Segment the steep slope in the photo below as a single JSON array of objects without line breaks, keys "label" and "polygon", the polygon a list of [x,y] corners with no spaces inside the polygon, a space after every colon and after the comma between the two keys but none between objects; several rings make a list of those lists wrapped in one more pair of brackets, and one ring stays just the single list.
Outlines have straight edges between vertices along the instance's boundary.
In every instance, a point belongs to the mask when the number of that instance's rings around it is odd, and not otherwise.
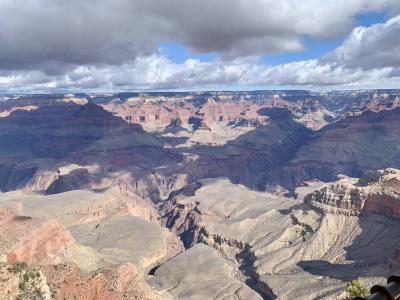
[{"label": "steep slope", "polygon": [[160,291],[165,298],[174,299],[227,299],[231,298],[235,299],[250,300],[262,299],[259,295],[237,279],[235,278],[236,270],[235,265],[219,256],[216,250],[203,244],[198,244],[193,247],[163,264],[155,271],[154,277],[150,279],[150,283],[156,290]]},{"label": "steep slope", "polygon": [[344,174],[353,177],[358,177],[367,171],[391,167],[400,167],[400,135],[400,108],[389,111],[373,112],[367,111],[358,116],[348,117],[332,124],[313,134],[310,139],[299,148],[294,158],[285,166],[273,174],[277,182],[291,191],[304,180],[319,179],[327,182],[335,180],[337,174]]},{"label": "steep slope", "polygon": [[[10,116],[0,119],[0,126],[1,130],[0,141],[1,148],[0,153],[2,157],[15,158],[13,157],[50,158],[60,159],[75,151],[81,151],[89,147],[102,139],[106,139],[110,143],[109,147],[116,146],[111,143],[113,136],[118,135],[122,137],[120,142],[124,142],[126,146],[133,145],[150,145],[154,146],[158,143],[144,132],[142,128],[138,125],[131,125],[127,124],[120,119],[113,116],[95,104],[89,103],[82,106],[74,104],[58,104],[45,106],[33,111],[15,111]],[[123,139],[124,135],[130,139],[128,140]]]},{"label": "steep slope", "polygon": [[[16,111],[4,118],[0,118],[0,191],[7,191],[22,188],[34,177],[52,170],[56,172],[58,168],[64,165],[77,164],[82,166],[97,165],[102,176],[107,177],[110,173],[134,168],[145,171],[149,174],[156,167],[173,163],[180,159],[178,155],[174,155],[161,148],[161,144],[136,124],[128,124],[119,118],[114,116],[97,105],[90,103],[81,106],[73,103],[56,103],[52,105],[46,105],[34,111]],[[79,179],[96,180],[100,178],[90,178],[90,174],[84,175],[81,171]],[[76,184],[72,184],[75,188],[79,188]],[[41,182],[42,187],[47,185]],[[81,180],[83,184],[85,180]]]},{"label": "steep slope", "polygon": [[48,220],[13,214],[10,209],[0,207],[0,255],[4,255],[6,262],[13,263],[21,261],[31,264],[36,263],[53,255],[58,250],[73,241],[71,235],[60,225],[58,221],[54,219]]}]

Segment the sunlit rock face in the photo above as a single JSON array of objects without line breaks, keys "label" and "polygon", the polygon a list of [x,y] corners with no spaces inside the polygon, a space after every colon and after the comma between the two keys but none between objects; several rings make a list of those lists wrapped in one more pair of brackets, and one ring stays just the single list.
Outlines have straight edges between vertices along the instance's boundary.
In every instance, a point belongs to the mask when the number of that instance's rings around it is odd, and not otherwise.
[{"label": "sunlit rock face", "polygon": [[206,125],[210,127],[214,124],[236,124],[241,122],[241,120],[246,120],[248,124],[264,123],[267,119],[257,113],[258,110],[265,107],[272,108],[288,108],[293,112],[299,122],[313,129],[319,129],[328,123],[325,119],[334,115],[324,108],[317,98],[309,94],[298,94],[298,100],[283,93],[274,94],[269,92],[262,92],[258,93],[254,92],[219,92],[212,93],[181,95],[159,95],[145,94],[130,98],[123,102],[114,101],[102,105],[105,109],[119,116],[128,122],[133,123],[141,123],[146,129],[155,130],[167,126],[172,120],[180,118],[184,124],[190,124],[190,120],[195,117],[200,118],[204,128]]},{"label": "sunlit rock face", "polygon": [[59,223],[57,219],[51,219],[47,220],[23,215],[19,215],[10,208],[6,208],[0,207],[0,253],[6,257],[6,262],[13,263],[21,261],[31,264],[37,263],[46,258],[52,255],[58,250],[69,243],[73,242],[73,238]]},{"label": "sunlit rock face", "polygon": [[396,218],[400,218],[399,208],[400,200],[400,171],[397,169],[390,168],[367,174],[362,178],[358,180],[350,178],[345,178],[333,183],[327,184],[306,196],[305,201],[318,208],[328,212],[349,214],[350,215],[358,215],[362,213],[374,213],[382,215],[386,215]]}]

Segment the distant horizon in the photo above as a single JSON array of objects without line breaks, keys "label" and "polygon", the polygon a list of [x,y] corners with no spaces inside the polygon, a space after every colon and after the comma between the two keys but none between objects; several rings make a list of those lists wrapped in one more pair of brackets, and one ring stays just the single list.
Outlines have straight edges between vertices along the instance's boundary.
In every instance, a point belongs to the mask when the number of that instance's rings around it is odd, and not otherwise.
[{"label": "distant horizon", "polygon": [[263,92],[283,92],[287,91],[298,92],[323,92],[358,91],[396,91],[400,90],[400,86],[399,88],[356,88],[328,89],[268,89],[238,90],[175,90],[163,90],[141,91],[134,91],[136,90],[128,91],[116,91],[104,92],[100,91],[92,92],[81,91],[75,92],[71,91],[41,92],[7,93],[0,92],[0,96],[7,96],[30,95],[36,96],[45,95],[65,95],[69,94],[74,95],[84,94],[88,95],[127,94],[155,94],[159,93],[168,94],[186,94],[184,93],[192,94],[199,93],[197,94],[206,93],[237,93],[244,92],[242,93]]}]

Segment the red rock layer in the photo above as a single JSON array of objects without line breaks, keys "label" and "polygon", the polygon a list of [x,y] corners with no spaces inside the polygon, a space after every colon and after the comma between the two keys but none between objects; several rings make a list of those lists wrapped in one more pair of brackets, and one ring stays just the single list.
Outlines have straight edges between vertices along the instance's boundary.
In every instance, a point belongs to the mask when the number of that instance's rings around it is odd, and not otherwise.
[{"label": "red rock layer", "polygon": [[46,266],[43,271],[47,278],[48,283],[52,286],[52,298],[57,299],[103,300],[114,299],[151,299],[151,293],[148,286],[132,264],[129,263],[118,266],[110,266],[96,272],[88,274],[82,272],[76,265],[70,264],[63,264],[52,266]]},{"label": "red rock layer", "polygon": [[4,210],[3,212],[2,221],[7,220],[0,223],[0,253],[6,255],[8,262],[12,263],[20,261],[26,262],[28,264],[33,264],[45,258],[73,240],[73,239],[69,232],[65,231],[57,220],[52,220],[46,221],[29,217],[21,216],[13,216],[7,215],[4,218]]}]

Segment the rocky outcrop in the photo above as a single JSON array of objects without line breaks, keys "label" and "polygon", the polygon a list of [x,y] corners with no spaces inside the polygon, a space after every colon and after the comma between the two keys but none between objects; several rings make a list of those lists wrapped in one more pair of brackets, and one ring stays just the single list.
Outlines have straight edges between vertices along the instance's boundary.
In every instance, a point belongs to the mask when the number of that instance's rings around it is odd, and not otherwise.
[{"label": "rocky outcrop", "polygon": [[191,128],[195,131],[200,130],[204,130],[211,131],[211,130],[207,124],[204,119],[198,117],[192,116],[191,116],[188,121],[188,123],[193,127]]},{"label": "rocky outcrop", "polygon": [[358,215],[362,213],[373,213],[390,216],[391,217],[400,218],[400,171],[396,169],[386,169],[377,172],[378,176],[375,181],[368,181],[368,184],[364,186],[365,179],[361,178],[358,182],[352,179],[346,178],[342,179],[335,183],[327,184],[313,192],[303,198],[314,207],[323,211],[348,215]]},{"label": "rocky outcrop", "polygon": [[168,126],[166,128],[165,132],[176,133],[185,130],[182,125],[183,124],[180,118],[176,118],[172,119]]},{"label": "rocky outcrop", "polygon": [[69,232],[65,231],[58,222],[57,220],[51,220],[47,221],[24,216],[13,215],[6,209],[2,208],[0,230],[0,253],[6,256],[6,260],[11,263],[18,262],[25,262],[29,264],[33,264],[38,262],[53,254],[58,250],[74,240]]},{"label": "rocky outcrop", "polygon": [[363,188],[355,186],[351,180],[347,179],[343,179],[338,182],[326,185],[306,196],[305,196],[304,200],[315,208],[327,213],[335,213],[349,215],[358,215],[361,211],[364,204],[365,196],[366,191]]},{"label": "rocky outcrop", "polygon": [[157,299],[157,297],[153,294],[141,275],[132,264],[127,263],[119,266],[114,266],[110,265],[101,270],[90,273],[83,273],[75,264],[69,264],[49,265],[44,268],[44,272],[51,287],[52,299],[83,299],[87,300],[108,299]]}]

